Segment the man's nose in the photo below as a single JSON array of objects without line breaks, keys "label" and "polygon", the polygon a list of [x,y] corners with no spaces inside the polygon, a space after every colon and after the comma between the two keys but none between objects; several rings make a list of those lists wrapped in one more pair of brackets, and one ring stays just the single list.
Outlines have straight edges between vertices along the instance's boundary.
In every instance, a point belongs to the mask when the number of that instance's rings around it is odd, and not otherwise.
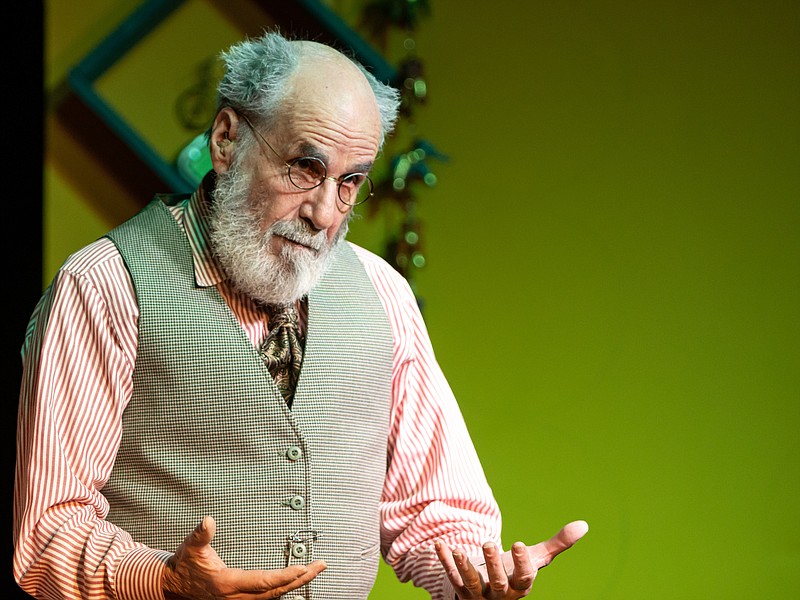
[{"label": "man's nose", "polygon": [[300,216],[308,222],[315,231],[326,230],[336,223],[347,211],[348,207],[338,199],[338,181],[332,177],[325,177],[322,183],[314,189],[308,191],[301,207]]}]

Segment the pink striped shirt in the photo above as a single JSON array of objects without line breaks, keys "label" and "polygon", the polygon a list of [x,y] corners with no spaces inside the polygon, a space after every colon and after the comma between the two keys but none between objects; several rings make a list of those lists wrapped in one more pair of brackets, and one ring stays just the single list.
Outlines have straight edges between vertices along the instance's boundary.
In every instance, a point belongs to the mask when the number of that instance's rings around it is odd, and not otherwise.
[{"label": "pink striped shirt", "polygon": [[[136,361],[138,308],[128,272],[113,243],[103,237],[68,258],[34,310],[22,349],[23,367],[18,428],[14,515],[14,574],[23,589],[38,598],[63,598],[164,600],[159,581],[168,552],[152,549],[132,540],[126,532],[104,520],[110,507],[100,491],[110,475],[121,438],[121,417],[132,392],[132,372]],[[429,591],[434,599],[454,598],[432,551],[432,541],[439,538],[474,555],[487,539],[500,543],[500,516],[456,401],[434,356],[424,322],[407,282],[386,262],[366,250],[353,245],[385,308],[393,333],[392,405],[386,480],[381,501],[381,539],[383,556],[402,582],[410,580]],[[207,206],[202,193],[197,193],[171,210],[190,240],[198,285],[217,287],[254,345],[259,345],[267,333],[266,316],[260,307],[230,287],[210,253],[207,234]]]}]

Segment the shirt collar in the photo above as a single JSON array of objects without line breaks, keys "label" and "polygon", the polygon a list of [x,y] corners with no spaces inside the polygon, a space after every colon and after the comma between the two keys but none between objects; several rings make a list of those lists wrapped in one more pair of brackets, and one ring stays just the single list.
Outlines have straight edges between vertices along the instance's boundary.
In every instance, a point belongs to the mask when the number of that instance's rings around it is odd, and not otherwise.
[{"label": "shirt collar", "polygon": [[204,179],[189,199],[183,217],[183,224],[191,249],[194,265],[196,284],[201,287],[215,286],[227,278],[215,258],[211,249],[209,230],[209,222],[211,202],[211,192],[214,182],[211,171]]}]

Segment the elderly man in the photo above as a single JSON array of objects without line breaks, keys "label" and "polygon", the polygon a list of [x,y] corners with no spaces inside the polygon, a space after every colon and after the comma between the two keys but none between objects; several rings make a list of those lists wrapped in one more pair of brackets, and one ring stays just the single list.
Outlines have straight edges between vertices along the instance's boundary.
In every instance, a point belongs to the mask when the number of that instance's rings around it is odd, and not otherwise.
[{"label": "elderly man", "polygon": [[352,207],[371,196],[370,169],[397,116],[398,94],[338,51],[317,43],[287,40],[275,32],[237,44],[222,55],[227,69],[219,88],[219,108],[208,135],[213,168],[194,195],[158,197],[138,214],[68,259],[35,308],[23,348],[24,370],[19,414],[14,531],[14,573],[22,588],[38,598],[189,599],[259,599],[280,597],[354,600],[368,597],[381,554],[401,580],[426,588],[434,598],[518,598],[528,594],[537,570],[586,533],[585,522],[571,523],[548,542],[528,547],[519,542],[504,554],[500,548],[500,515],[451,392],[437,365],[412,293],[404,280],[379,257],[344,241]]}]

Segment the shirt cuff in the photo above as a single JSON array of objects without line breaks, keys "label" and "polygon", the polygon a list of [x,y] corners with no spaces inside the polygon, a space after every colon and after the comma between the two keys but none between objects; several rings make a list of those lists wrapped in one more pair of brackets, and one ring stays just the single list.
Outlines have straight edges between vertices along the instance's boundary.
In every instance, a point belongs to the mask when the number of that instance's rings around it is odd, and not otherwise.
[{"label": "shirt cuff", "polygon": [[133,549],[122,558],[119,565],[116,580],[116,591],[118,600],[164,600],[164,594],[162,588],[162,574],[166,563],[172,553],[142,547]]}]

